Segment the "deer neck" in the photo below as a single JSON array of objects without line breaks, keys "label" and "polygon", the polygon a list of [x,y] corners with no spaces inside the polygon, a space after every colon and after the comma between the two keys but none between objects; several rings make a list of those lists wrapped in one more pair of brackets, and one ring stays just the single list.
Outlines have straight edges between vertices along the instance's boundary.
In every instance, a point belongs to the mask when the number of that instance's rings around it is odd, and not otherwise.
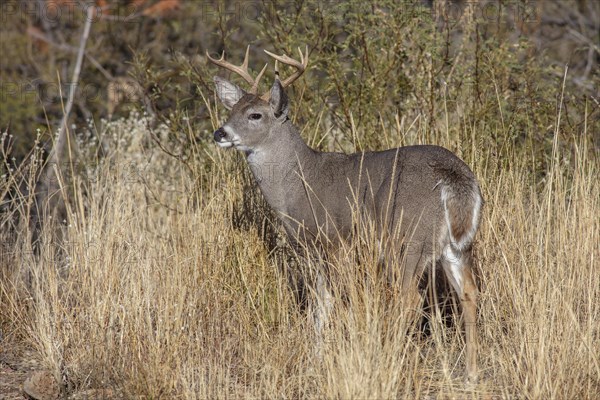
[{"label": "deer neck", "polygon": [[270,141],[248,153],[247,158],[250,168],[259,187],[269,205],[278,212],[286,212],[295,198],[289,194],[302,189],[302,170],[308,165],[313,165],[316,161],[316,152],[306,145],[295,126],[289,120],[270,132]]}]

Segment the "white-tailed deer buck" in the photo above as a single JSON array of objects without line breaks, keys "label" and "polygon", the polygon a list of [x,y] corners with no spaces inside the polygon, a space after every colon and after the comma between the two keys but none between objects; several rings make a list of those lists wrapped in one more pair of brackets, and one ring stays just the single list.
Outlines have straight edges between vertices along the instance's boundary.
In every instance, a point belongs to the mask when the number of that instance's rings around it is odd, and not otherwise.
[{"label": "white-tailed deer buck", "polygon": [[[429,145],[408,146],[384,151],[347,154],[315,151],[307,146],[288,117],[288,98],[283,90],[304,73],[308,62],[308,47],[305,56],[300,49],[300,61],[266,52],[275,60],[276,78],[269,93],[257,95],[258,85],[267,65],[254,80],[248,72],[248,49],[242,66],[232,65],[222,57],[217,60],[207,55],[210,62],[242,76],[252,86],[249,92],[220,77],[214,77],[218,97],[231,114],[227,122],[214,132],[214,139],[220,147],[232,147],[245,153],[252,172],[265,199],[282,221],[289,238],[296,249],[314,248],[327,253],[351,238],[357,220],[370,222],[378,235],[384,267],[400,277],[401,291],[414,294],[417,281],[427,267],[439,262],[461,302],[466,333],[466,358],[467,378],[472,381],[477,379],[476,299],[477,293],[471,266],[471,246],[478,227],[483,199],[476,178],[468,166],[451,152],[441,147]],[[316,292],[316,325],[318,332],[328,318],[332,297],[325,271],[308,283]],[[278,80],[277,61],[296,68],[295,74],[282,81]],[[410,251],[404,251],[406,243],[410,243]]]}]

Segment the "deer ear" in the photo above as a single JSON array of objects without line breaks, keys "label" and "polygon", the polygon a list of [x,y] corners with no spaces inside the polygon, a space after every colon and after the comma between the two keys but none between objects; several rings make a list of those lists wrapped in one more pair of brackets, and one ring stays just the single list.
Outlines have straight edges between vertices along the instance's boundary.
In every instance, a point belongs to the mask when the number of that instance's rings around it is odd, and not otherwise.
[{"label": "deer ear", "polygon": [[216,90],[217,95],[224,106],[230,111],[233,107],[246,93],[243,89],[240,88],[236,85],[220,77],[216,76],[212,79],[214,79]]},{"label": "deer ear", "polygon": [[276,79],[271,89],[269,102],[274,115],[278,119],[287,117],[289,105],[288,102],[288,98],[279,80],[280,79]]}]

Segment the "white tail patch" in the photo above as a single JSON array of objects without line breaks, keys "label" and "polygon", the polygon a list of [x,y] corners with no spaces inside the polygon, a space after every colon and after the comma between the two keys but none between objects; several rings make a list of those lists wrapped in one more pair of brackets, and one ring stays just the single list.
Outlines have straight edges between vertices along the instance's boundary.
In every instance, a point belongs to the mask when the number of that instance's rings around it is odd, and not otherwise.
[{"label": "white tail patch", "polygon": [[447,245],[444,249],[443,254],[445,262],[443,267],[447,269],[449,264],[449,270],[450,274],[446,273],[455,281],[453,283],[451,280],[451,284],[459,295],[463,293],[463,264],[461,259],[461,255],[453,249],[451,245]]},{"label": "white tail patch", "polygon": [[482,199],[477,186],[470,186],[464,194],[460,190],[454,191],[452,185],[443,184],[441,191],[441,198],[444,208],[445,218],[451,243],[453,247],[459,250],[463,250],[471,244],[477,231],[482,203]]}]

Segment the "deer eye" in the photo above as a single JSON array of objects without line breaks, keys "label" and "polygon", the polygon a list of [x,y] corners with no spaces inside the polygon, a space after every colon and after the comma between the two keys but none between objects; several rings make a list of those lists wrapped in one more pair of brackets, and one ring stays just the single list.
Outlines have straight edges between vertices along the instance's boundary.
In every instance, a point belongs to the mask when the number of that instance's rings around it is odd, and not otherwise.
[{"label": "deer eye", "polygon": [[262,117],[263,116],[259,113],[253,113],[249,114],[249,119],[254,120],[260,120]]}]

